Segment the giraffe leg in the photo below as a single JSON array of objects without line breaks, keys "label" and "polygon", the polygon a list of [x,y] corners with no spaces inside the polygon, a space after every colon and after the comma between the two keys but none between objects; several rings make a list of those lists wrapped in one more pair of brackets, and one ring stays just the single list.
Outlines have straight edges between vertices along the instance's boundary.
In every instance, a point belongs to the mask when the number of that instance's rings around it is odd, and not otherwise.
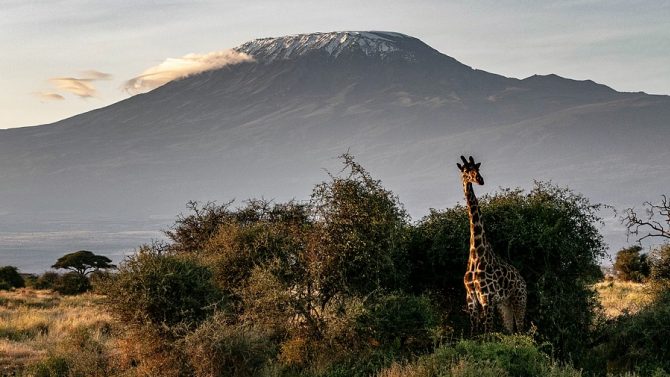
[{"label": "giraffe leg", "polygon": [[484,321],[484,335],[487,335],[493,328],[493,311],[491,306],[489,302],[489,298],[487,294],[482,294],[480,293],[478,297],[482,308],[483,314],[482,314]]},{"label": "giraffe leg", "polygon": [[511,334],[514,332],[514,322],[515,318],[514,314],[513,309],[509,302],[501,303],[497,306],[502,317],[504,325],[508,333]]},{"label": "giraffe leg", "polygon": [[478,310],[479,312],[478,302],[475,293],[468,291],[467,294],[467,298],[468,310],[470,318],[471,326],[471,337],[475,337],[474,336],[478,329],[479,319],[479,315]]},{"label": "giraffe leg", "polygon": [[487,304],[488,305],[482,305],[483,310],[484,314],[484,334],[487,335],[492,331],[493,327],[493,319],[494,317],[493,308]]},{"label": "giraffe leg", "polygon": [[524,330],[524,322],[526,306],[526,302],[527,298],[526,299],[525,283],[523,291],[516,295],[512,303],[513,311],[514,318],[517,332],[522,333]]}]

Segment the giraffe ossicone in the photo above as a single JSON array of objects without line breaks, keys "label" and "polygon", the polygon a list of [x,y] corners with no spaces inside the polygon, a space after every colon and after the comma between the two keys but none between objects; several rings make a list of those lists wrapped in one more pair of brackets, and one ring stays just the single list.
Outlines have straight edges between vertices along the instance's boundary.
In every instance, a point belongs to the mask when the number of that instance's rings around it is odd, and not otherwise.
[{"label": "giraffe ossicone", "polygon": [[484,185],[484,180],[479,172],[480,163],[476,163],[471,155],[468,159],[461,155],[462,164],[456,163],[462,175],[462,181],[470,219],[470,249],[467,270],[464,276],[464,283],[466,288],[468,309],[473,333],[482,318],[484,322],[484,334],[488,333],[492,329],[494,310],[498,309],[501,315],[506,329],[509,333],[513,333],[516,324],[516,332],[523,332],[527,295],[526,284],[516,268],[507,263],[503,262],[496,256],[487,240],[479,206],[472,184]]}]

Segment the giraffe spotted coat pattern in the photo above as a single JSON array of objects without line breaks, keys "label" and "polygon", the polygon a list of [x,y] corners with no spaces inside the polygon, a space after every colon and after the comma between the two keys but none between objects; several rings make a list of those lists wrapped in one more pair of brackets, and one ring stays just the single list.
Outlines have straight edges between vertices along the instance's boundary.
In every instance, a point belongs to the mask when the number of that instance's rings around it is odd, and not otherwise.
[{"label": "giraffe spotted coat pattern", "polygon": [[482,318],[484,322],[484,334],[492,330],[494,310],[498,309],[502,317],[505,328],[509,333],[513,333],[516,324],[516,332],[522,332],[524,321],[527,294],[525,281],[514,267],[500,260],[493,252],[486,238],[482,218],[477,199],[473,190],[473,182],[483,186],[484,181],[479,172],[480,163],[475,163],[471,155],[468,161],[461,155],[462,163],[457,165],[462,174],[462,182],[469,212],[471,238],[468,265],[464,278],[464,282],[467,294],[467,301],[473,333]]}]

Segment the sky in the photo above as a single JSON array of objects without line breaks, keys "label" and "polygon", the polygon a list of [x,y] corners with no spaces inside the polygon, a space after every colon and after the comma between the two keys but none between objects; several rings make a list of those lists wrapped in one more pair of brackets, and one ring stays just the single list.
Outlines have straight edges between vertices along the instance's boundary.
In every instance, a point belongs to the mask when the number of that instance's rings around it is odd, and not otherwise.
[{"label": "sky", "polygon": [[114,103],[156,86],[171,78],[170,67],[180,66],[180,72],[192,73],[248,58],[232,54],[229,50],[251,39],[314,32],[377,30],[400,32],[417,38],[443,53],[473,68],[521,79],[537,74],[553,74],[577,80],[592,80],[620,91],[670,95],[670,3],[666,0],[570,0],[556,1],[502,0],[458,1],[442,0],[338,0],[229,1],[203,0],[196,1],[104,0],[1,0],[0,8],[0,129],[47,124]]}]

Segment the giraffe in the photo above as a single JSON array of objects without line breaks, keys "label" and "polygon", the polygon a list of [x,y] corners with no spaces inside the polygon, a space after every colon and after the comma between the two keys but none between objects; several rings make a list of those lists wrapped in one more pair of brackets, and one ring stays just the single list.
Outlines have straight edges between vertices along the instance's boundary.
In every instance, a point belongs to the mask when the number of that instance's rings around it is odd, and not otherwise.
[{"label": "giraffe", "polygon": [[471,155],[467,161],[462,155],[463,165],[456,163],[462,174],[462,182],[469,212],[471,237],[468,267],[464,277],[464,282],[467,294],[467,300],[473,333],[478,323],[480,306],[482,310],[481,316],[484,320],[484,335],[492,329],[494,311],[497,306],[503,319],[504,326],[509,333],[513,333],[515,323],[517,332],[522,332],[526,306],[526,283],[517,270],[512,266],[499,260],[492,250],[486,238],[482,218],[477,199],[473,190],[472,183],[483,185],[484,181],[479,172],[480,163],[476,163]]}]

